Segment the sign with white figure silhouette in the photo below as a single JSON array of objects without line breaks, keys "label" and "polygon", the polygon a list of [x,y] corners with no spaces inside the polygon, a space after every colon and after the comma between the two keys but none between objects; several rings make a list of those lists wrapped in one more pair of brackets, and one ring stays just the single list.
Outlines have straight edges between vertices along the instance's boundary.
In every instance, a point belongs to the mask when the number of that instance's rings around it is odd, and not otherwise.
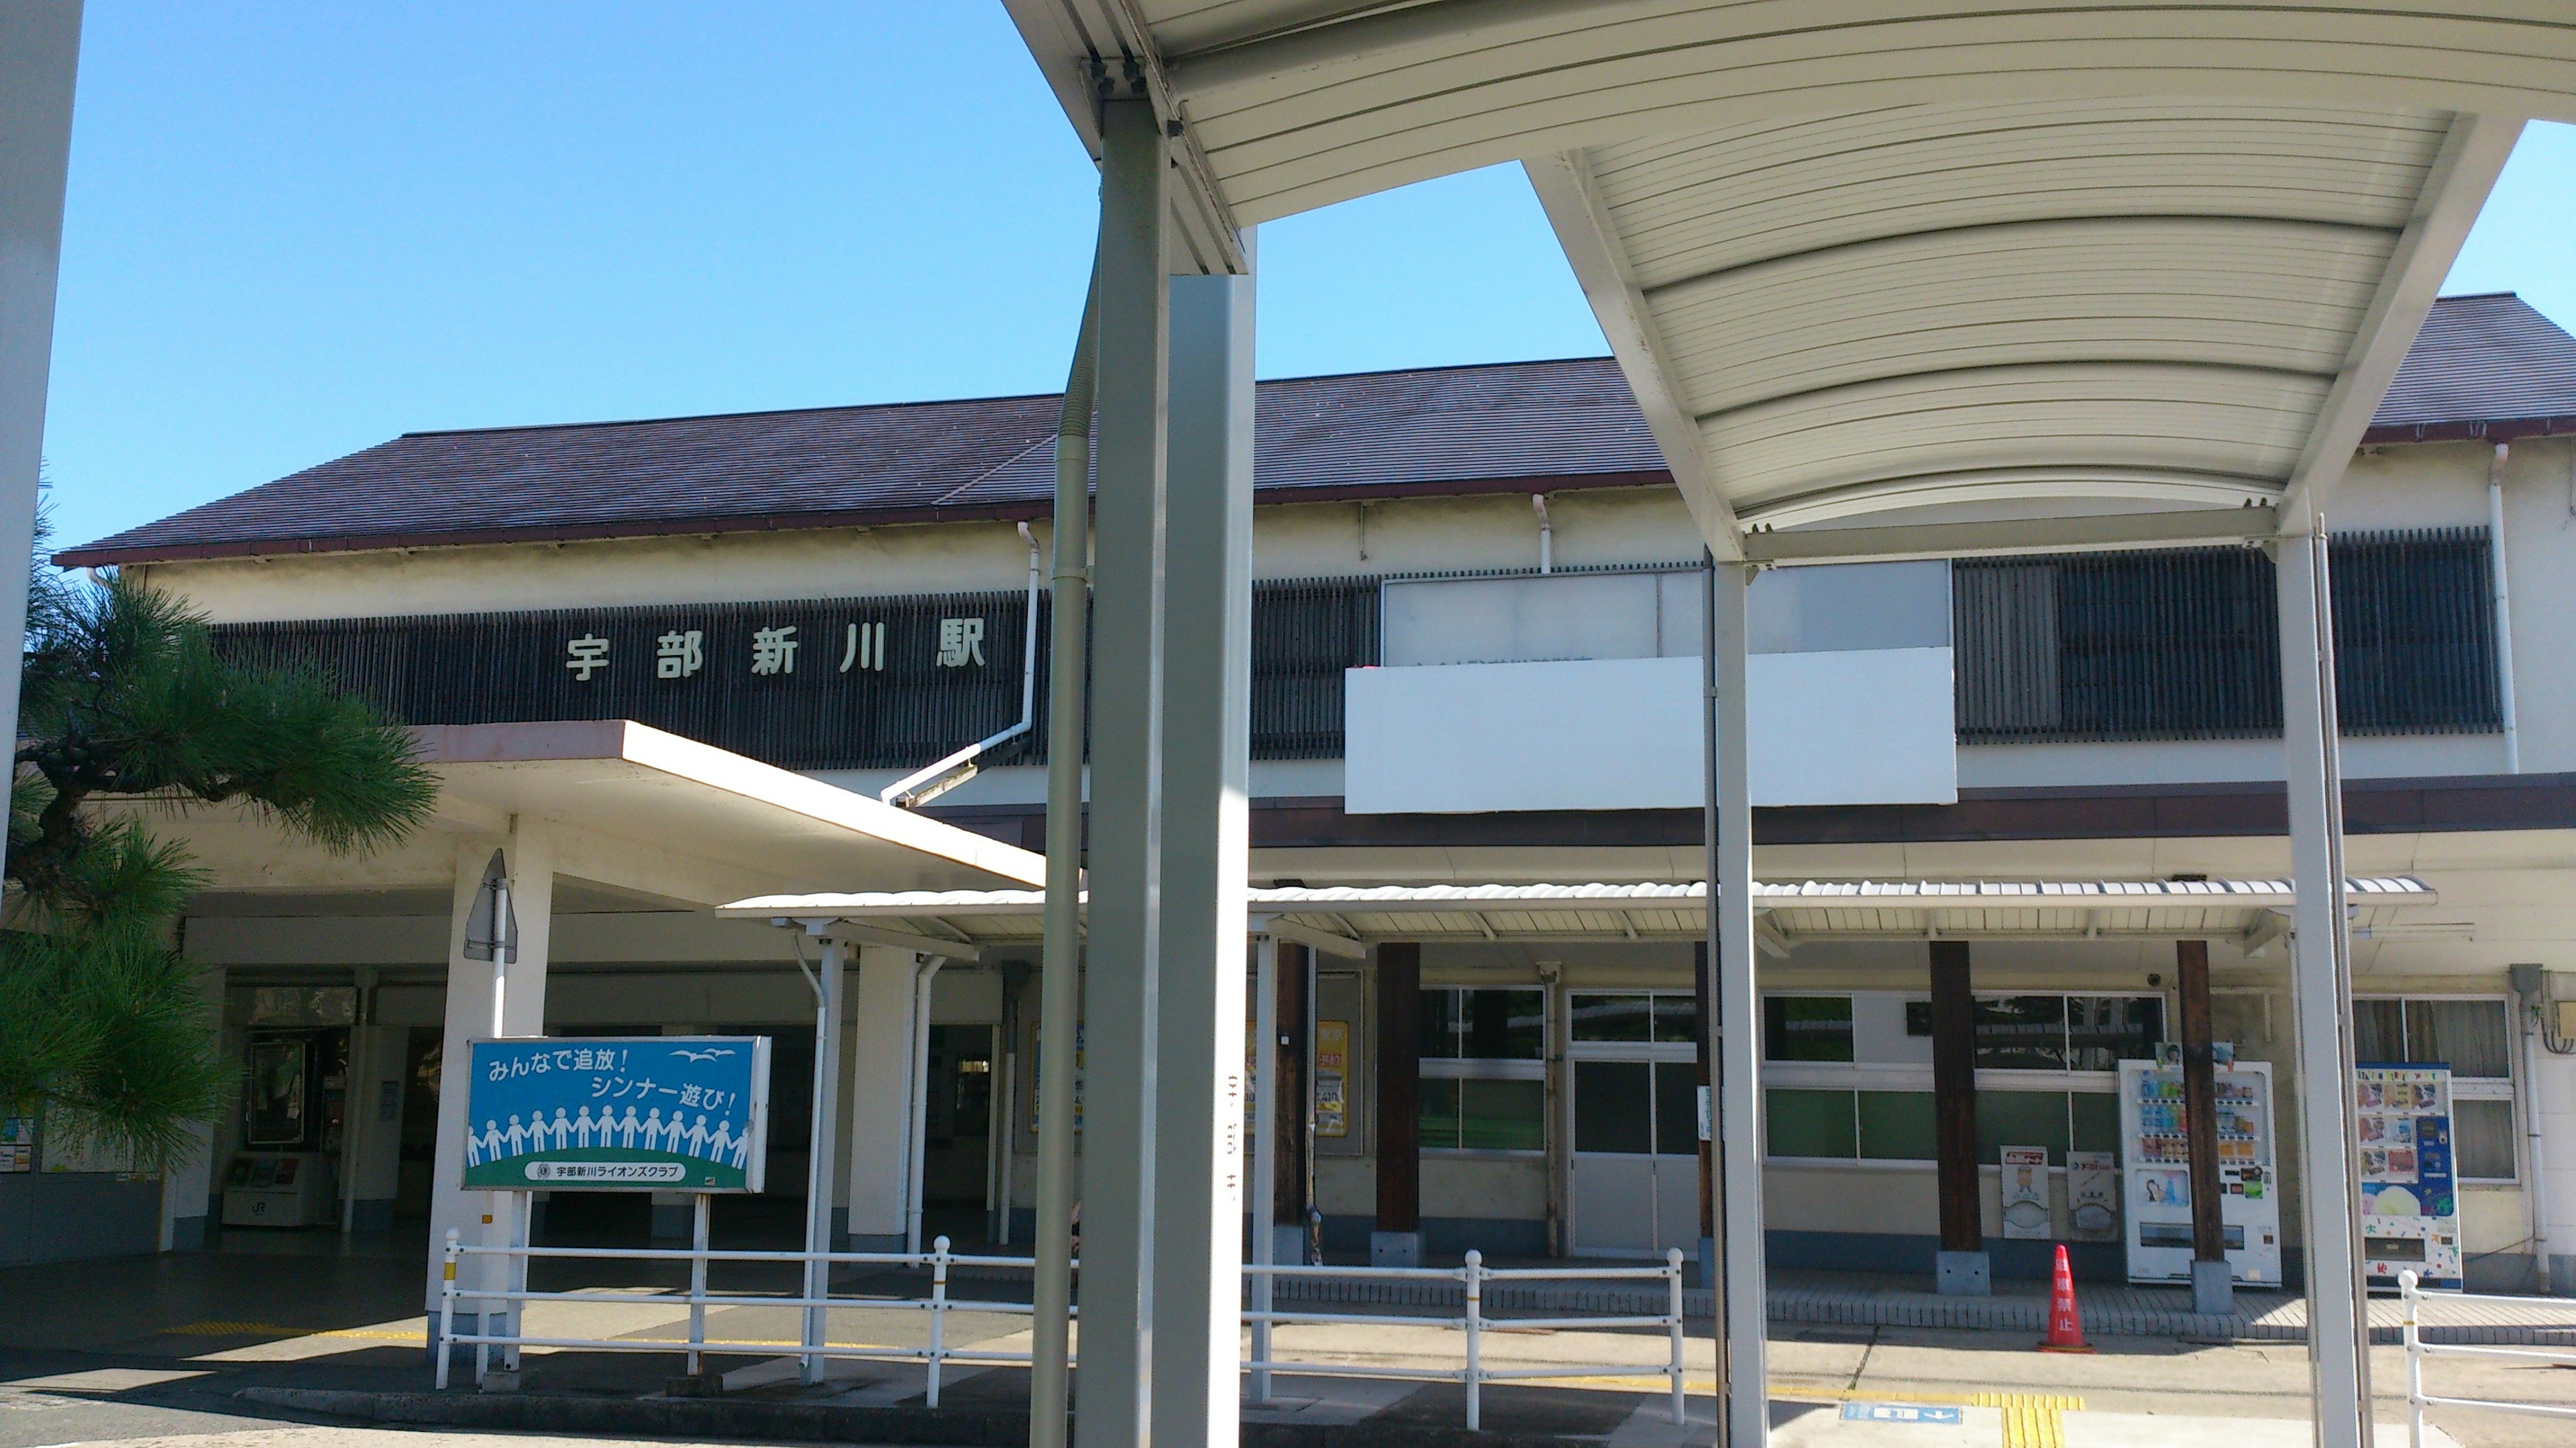
[{"label": "sign with white figure silhouette", "polygon": [[763,1188],[771,1042],[765,1037],[631,1037],[476,1040],[471,1047],[463,1187],[470,1190],[592,1189],[757,1192]]}]

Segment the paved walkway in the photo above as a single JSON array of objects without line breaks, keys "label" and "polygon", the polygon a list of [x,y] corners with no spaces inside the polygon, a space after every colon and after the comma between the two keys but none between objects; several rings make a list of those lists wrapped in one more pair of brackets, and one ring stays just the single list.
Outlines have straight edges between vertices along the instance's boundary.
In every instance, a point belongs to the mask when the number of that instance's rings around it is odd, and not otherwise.
[{"label": "paved walkway", "polygon": [[[1771,1273],[1768,1316],[1775,1323],[1860,1325],[2038,1333],[2046,1329],[2047,1284],[2033,1281],[1999,1281],[1988,1298],[1944,1297],[1929,1291],[1923,1278],[1901,1275],[1779,1270]],[[2284,1293],[2239,1291],[2233,1315],[2197,1314],[2188,1288],[2080,1283],[2076,1294],[2087,1334],[2220,1341],[2232,1340],[2305,1342],[2308,1316],[2304,1298]],[[2576,1346],[2576,1299],[2531,1297],[2505,1302],[2445,1301],[2437,1297],[2427,1300],[2422,1320],[2426,1342],[2480,1345]],[[2372,1341],[2386,1345],[2401,1342],[2402,1303],[2395,1298],[2374,1298],[2371,1305]]]}]

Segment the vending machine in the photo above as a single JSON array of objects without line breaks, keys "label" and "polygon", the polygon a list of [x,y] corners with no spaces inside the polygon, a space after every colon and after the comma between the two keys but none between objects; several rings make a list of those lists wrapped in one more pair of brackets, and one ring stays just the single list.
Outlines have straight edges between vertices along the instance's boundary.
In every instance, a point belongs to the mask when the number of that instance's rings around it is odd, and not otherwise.
[{"label": "vending machine", "polygon": [[2355,1097],[2365,1268],[2370,1287],[2395,1290],[2400,1271],[2415,1270],[2425,1287],[2458,1290],[2464,1283],[2451,1113],[2451,1073],[2447,1066],[2435,1064],[2365,1064],[2356,1069]]},{"label": "vending machine", "polygon": [[[2193,1253],[2190,1177],[2181,1066],[2133,1059],[2119,1064],[2127,1266],[2132,1283],[2189,1283]],[[2215,1070],[2216,1126],[2222,1229],[2233,1281],[2276,1288],[2281,1282],[2280,1203],[2273,1125],[2271,1072],[2267,1063],[2229,1063]]]}]

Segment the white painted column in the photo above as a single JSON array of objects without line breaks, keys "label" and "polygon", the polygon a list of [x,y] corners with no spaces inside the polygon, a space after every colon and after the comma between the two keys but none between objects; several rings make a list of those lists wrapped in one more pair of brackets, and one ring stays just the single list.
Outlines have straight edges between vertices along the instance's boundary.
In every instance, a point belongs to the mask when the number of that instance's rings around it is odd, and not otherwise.
[{"label": "white painted column", "polygon": [[1250,276],[1185,276],[1170,280],[1170,386],[1164,708],[1160,1011],[1156,1126],[1153,1408],[1156,1443],[1228,1447],[1237,1441],[1244,1175],[1247,804],[1252,531],[1254,283]]},{"label": "white painted column", "polygon": [[1752,850],[1747,741],[1747,598],[1751,571],[1741,565],[1713,564],[1710,583],[1709,772],[1715,845],[1710,857],[1716,999],[1715,1084],[1721,1199],[1718,1226],[1723,1265],[1721,1323],[1724,1399],[1720,1408],[1720,1441],[1732,1448],[1756,1448],[1767,1441],[1766,1271],[1762,1191],[1762,1101],[1759,1071],[1759,1012],[1751,906]]},{"label": "white painted column", "polygon": [[[821,1254],[834,1248],[832,1225],[834,1186],[839,1177],[834,1164],[842,1090],[844,989],[847,946],[838,939],[825,938],[817,968],[816,1043],[808,1151],[807,1212],[804,1251]],[[827,1297],[830,1280],[829,1264],[809,1259],[805,1267],[803,1291],[809,1300]],[[824,1342],[828,1323],[828,1309],[810,1307],[805,1310],[804,1335],[808,1344]],[[820,1381],[823,1359],[809,1355],[801,1363],[801,1376],[808,1385]]]},{"label": "white painted column", "polygon": [[1091,801],[1084,1097],[1076,1441],[1080,1448],[1144,1448],[1154,1441],[1149,1365],[1155,1360],[1155,1170],[1161,911],[1167,350],[1167,293],[1164,263],[1166,144],[1159,118],[1143,99],[1104,102],[1100,245]]},{"label": "white painted column", "polygon": [[2538,1128],[2542,1163],[2537,1182],[2525,1183],[2525,1191],[2533,1193],[2550,1269],[2552,1290],[2560,1296],[2576,1296],[2576,1055],[2559,1055],[2541,1046],[2532,1051],[2532,1079],[2526,1084],[2524,1105]]},{"label": "white painted column", "polygon": [[373,1036],[374,1001],[379,971],[372,965],[360,965],[353,970],[353,1005],[343,1092],[343,1115],[337,1185],[341,1231],[345,1234],[356,1231],[361,1167],[374,1130],[372,1088],[376,1052]]},{"label": "white painted column", "polygon": [[[188,1129],[189,1147],[164,1173],[159,1246],[162,1251],[202,1249],[205,1245],[211,1218],[214,1214],[213,1185],[218,1166],[214,1158],[218,1135],[214,1121],[192,1124]],[[198,969],[198,982],[207,1013],[206,1023],[215,1051],[222,1051],[224,1038],[224,1013],[227,972],[223,966],[205,966]]]},{"label": "white painted column", "polygon": [[848,992],[856,1000],[849,1019],[851,1074],[848,1098],[854,1103],[847,1129],[848,1246],[851,1251],[903,1251],[908,1201],[907,1167],[911,1100],[916,1089],[911,1062],[915,1031],[914,952],[864,944],[856,948],[858,978]]},{"label": "white painted column", "polygon": [[[467,1192],[461,1189],[471,1042],[492,1037],[495,987],[500,986],[504,1009],[500,1024],[508,1036],[543,1035],[553,879],[551,845],[539,821],[515,821],[506,842],[486,838],[458,844],[452,896],[448,975],[445,1005],[437,1145],[433,1164],[429,1244],[425,1269],[425,1300],[428,1311],[438,1310],[442,1246],[447,1229],[456,1228],[467,1243],[517,1240],[521,1226],[515,1193]],[[466,926],[495,844],[503,848],[519,935],[515,959],[506,964],[469,959],[465,954]],[[484,1276],[485,1285],[496,1285],[503,1279],[496,1270]]]},{"label": "white painted column", "polygon": [[[0,7],[0,558],[26,559],[32,547],[48,390],[69,143],[82,16],[81,0],[16,0]],[[14,583],[0,590],[0,737],[16,738],[27,590]]]},{"label": "white painted column", "polygon": [[2296,899],[2291,959],[2300,1098],[2303,1229],[2315,1419],[2319,1448],[2362,1448],[2370,1437],[2364,1285],[2360,1273],[2358,1180],[2353,1171],[2351,988],[2343,889],[2342,826],[2329,579],[2322,518],[2315,536],[2280,539],[2277,566],[2288,811]]}]

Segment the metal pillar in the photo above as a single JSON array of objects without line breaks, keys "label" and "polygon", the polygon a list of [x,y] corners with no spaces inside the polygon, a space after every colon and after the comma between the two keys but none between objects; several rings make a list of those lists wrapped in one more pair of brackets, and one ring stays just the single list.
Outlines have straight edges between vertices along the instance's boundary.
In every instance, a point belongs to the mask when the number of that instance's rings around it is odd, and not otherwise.
[{"label": "metal pillar", "polygon": [[1145,100],[1104,101],[1098,328],[1097,543],[1095,554],[1091,837],[1081,1209],[1083,1234],[1075,1442],[1082,1448],[1142,1448],[1152,1440],[1149,1364],[1154,1360],[1156,1082],[1160,1001],[1167,354],[1167,291],[1163,257],[1168,161],[1161,122]]},{"label": "metal pillar", "polygon": [[[841,940],[827,936],[823,941],[817,984],[816,1051],[812,1103],[804,1251],[815,1254],[831,1250],[832,1201],[835,1194],[835,1151],[839,1138],[837,1111],[840,1094],[841,1043],[846,947]],[[828,1264],[809,1259],[803,1278],[803,1296],[818,1300],[827,1294],[830,1277]],[[825,1308],[805,1308],[804,1337],[807,1344],[822,1344],[829,1324]],[[820,1380],[824,1359],[808,1354],[800,1361],[800,1379],[810,1385]]]},{"label": "metal pillar", "polygon": [[2370,1440],[2366,1309],[2358,1246],[2359,1206],[2351,1105],[2352,1058],[2349,947],[2343,895],[2343,841],[2330,581],[2323,519],[2313,535],[2281,539],[2276,553],[2288,808],[2296,897],[2292,962],[2301,1110],[2300,1152],[2316,1439],[2321,1448],[2360,1448]]},{"label": "metal pillar", "polygon": [[[30,554],[38,497],[71,122],[82,16],[81,0],[29,0],[0,7],[0,557],[23,561]],[[27,591],[14,583],[0,592],[0,735],[16,738]]]},{"label": "metal pillar", "polygon": [[[1255,938],[1254,1022],[1254,1115],[1250,1249],[1254,1266],[1270,1266],[1276,1263],[1276,1200],[1280,1135],[1279,1076],[1282,1043],[1279,1013],[1279,941],[1262,933]],[[1269,1312],[1273,1302],[1272,1279],[1264,1274],[1249,1283],[1254,1309]],[[1257,1361],[1269,1359],[1270,1324],[1261,1320],[1252,1326],[1253,1358]],[[1257,1368],[1250,1373],[1250,1398],[1259,1404],[1270,1401],[1270,1372]],[[1266,928],[1266,919],[1253,922],[1255,929]]]},{"label": "metal pillar", "polygon": [[1747,597],[1751,570],[1743,565],[1713,563],[1709,572],[1707,682],[1708,776],[1714,844],[1710,859],[1712,969],[1717,973],[1717,1125],[1723,1207],[1719,1228],[1723,1264],[1720,1441],[1729,1448],[1758,1448],[1767,1441],[1765,1263],[1762,1192],[1762,1107],[1759,1068],[1759,1009],[1751,903],[1752,849],[1747,742]]},{"label": "metal pillar", "polygon": [[1156,1087],[1153,1420],[1158,1444],[1229,1447],[1237,1441],[1246,1092],[1244,1051],[1252,525],[1254,281],[1250,276],[1187,276],[1169,280],[1171,366],[1164,664],[1161,975]]}]

